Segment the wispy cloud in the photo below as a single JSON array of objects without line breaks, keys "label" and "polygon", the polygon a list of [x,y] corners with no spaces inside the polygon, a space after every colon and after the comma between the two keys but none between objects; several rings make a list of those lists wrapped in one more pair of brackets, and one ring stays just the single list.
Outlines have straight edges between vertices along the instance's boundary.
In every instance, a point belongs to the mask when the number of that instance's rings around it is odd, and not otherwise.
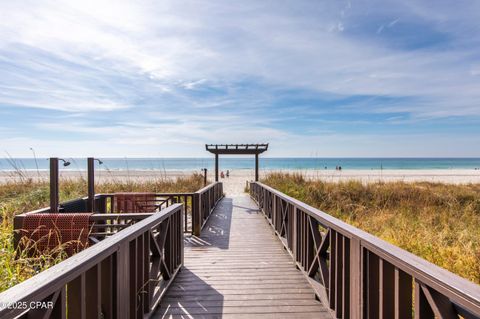
[{"label": "wispy cloud", "polygon": [[[468,1],[459,6],[443,0],[434,2],[362,0],[357,2],[300,1],[279,3],[275,1],[210,2],[200,4],[195,1],[90,1],[5,1],[0,4],[0,111],[0,125],[4,128],[0,141],[3,148],[12,147],[18,155],[28,154],[28,147],[36,143],[47,153],[66,146],[58,141],[58,134],[65,135],[80,147],[73,151],[84,154],[96,148],[111,155],[149,155],[153,145],[173,154],[184,154],[191,148],[182,146],[211,142],[274,141],[286,147],[278,155],[287,155],[289,149],[308,156],[313,142],[340,153],[356,154],[352,144],[357,136],[398,139],[423,125],[430,127],[428,138],[434,139],[443,132],[434,123],[452,118],[463,118],[480,122],[479,30],[480,8],[478,2]],[[321,125],[332,141],[342,134],[352,137],[333,145],[309,135],[319,132],[316,125]],[[22,141],[25,151],[12,144],[13,140]],[[480,134],[479,130],[472,129],[469,134]],[[459,140],[468,136],[458,133]]]}]

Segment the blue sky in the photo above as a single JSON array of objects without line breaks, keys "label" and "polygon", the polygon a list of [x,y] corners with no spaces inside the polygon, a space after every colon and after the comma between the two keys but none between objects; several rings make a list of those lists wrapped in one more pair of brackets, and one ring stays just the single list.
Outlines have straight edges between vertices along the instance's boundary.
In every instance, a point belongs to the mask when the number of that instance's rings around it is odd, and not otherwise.
[{"label": "blue sky", "polygon": [[204,150],[204,143],[270,142],[269,156],[480,156],[480,1],[474,1],[189,1],[0,1],[0,151],[15,156],[31,156],[30,146],[34,148],[38,156],[162,156],[208,156]]}]

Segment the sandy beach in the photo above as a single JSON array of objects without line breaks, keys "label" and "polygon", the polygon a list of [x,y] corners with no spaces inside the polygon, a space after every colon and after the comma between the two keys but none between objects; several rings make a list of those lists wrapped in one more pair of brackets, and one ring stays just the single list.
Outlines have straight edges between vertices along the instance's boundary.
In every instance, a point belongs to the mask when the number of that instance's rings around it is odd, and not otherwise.
[{"label": "sandy beach", "polygon": [[[421,181],[457,184],[480,183],[480,170],[468,169],[424,169],[422,170],[344,170],[340,171],[330,170],[264,170],[260,171],[260,178],[269,173],[275,172],[290,173],[298,173],[303,175],[308,179],[332,182],[355,180],[360,181],[363,183],[400,181],[409,182],[416,182]],[[142,170],[126,171],[124,170],[114,171],[97,170],[96,175],[96,181],[100,183],[107,181],[111,182],[128,180],[133,181],[141,181],[151,179],[163,179],[178,178],[183,176],[187,176],[194,173],[194,171],[174,171]],[[220,179],[224,184],[225,191],[229,194],[235,194],[242,193],[246,185],[246,181],[250,181],[254,179],[254,170],[231,170],[229,178]],[[77,171],[65,170],[60,172],[60,178],[68,179],[75,178],[86,178],[86,171]],[[28,171],[22,173],[24,178],[48,180],[48,171]],[[13,182],[20,179],[19,174],[8,171],[0,171],[0,183]],[[214,180],[213,171],[208,171],[208,180]]]}]

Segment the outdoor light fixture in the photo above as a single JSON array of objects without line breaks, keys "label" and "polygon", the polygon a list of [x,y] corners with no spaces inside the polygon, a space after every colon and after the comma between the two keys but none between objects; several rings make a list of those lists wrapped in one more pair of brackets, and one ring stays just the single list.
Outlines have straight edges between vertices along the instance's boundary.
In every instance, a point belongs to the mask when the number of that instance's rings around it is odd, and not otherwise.
[{"label": "outdoor light fixture", "polygon": [[59,158],[59,160],[63,161],[63,166],[66,167],[70,165],[71,163],[70,162],[63,159]]}]

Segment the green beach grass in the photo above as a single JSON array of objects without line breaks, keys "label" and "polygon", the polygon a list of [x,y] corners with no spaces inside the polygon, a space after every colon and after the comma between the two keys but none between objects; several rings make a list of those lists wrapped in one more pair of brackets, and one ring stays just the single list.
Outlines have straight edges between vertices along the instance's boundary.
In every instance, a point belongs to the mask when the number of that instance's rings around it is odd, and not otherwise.
[{"label": "green beach grass", "polygon": [[364,184],[354,181],[337,183],[318,181],[310,181],[300,174],[273,173],[266,176],[264,183],[346,222],[381,238],[450,271],[480,285],[480,184],[456,185],[423,182],[413,183],[397,182]]},{"label": "green beach grass", "polygon": [[[20,255],[19,258],[15,258],[15,250],[13,246],[13,217],[18,214],[49,206],[49,182],[37,182],[31,179],[21,179],[17,181],[0,184],[0,216],[1,220],[0,231],[0,291],[5,290],[25,280],[39,272],[59,262],[64,259],[65,254],[45,255],[35,258]],[[180,192],[193,192],[203,187],[203,175],[195,174],[188,177],[173,179],[162,178],[139,182],[121,181],[123,180],[102,183],[96,186],[97,193],[104,193],[125,191]],[[72,179],[60,181],[60,199],[63,201],[86,196],[87,185],[84,179]]]}]

